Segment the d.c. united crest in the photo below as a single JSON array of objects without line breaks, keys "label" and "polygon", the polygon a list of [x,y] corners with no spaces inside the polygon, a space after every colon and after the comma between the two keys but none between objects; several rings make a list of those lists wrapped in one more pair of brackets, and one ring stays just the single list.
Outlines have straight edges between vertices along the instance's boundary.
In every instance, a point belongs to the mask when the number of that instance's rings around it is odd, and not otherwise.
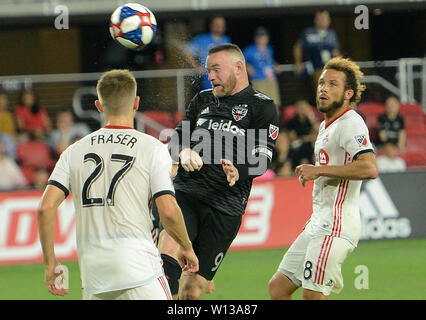
[{"label": "d.c. united crest", "polygon": [[248,111],[246,103],[241,105],[237,105],[232,108],[232,112],[233,118],[237,121],[239,121],[246,116]]}]

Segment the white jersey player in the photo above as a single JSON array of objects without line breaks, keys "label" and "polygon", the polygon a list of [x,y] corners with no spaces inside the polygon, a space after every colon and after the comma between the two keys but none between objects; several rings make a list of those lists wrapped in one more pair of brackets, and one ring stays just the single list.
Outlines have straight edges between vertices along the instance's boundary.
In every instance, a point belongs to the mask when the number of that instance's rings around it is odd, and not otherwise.
[{"label": "white jersey player", "polygon": [[55,258],[53,247],[54,222],[57,208],[71,191],[76,213],[76,225],[78,257],[83,290],[83,299],[171,299],[169,287],[163,271],[161,257],[152,238],[153,225],[148,204],[151,199],[155,200],[164,229],[172,233],[181,246],[180,254],[187,264],[183,270],[192,273],[198,270],[198,261],[192,249],[192,245],[188,237],[181,212],[174,198],[174,190],[171,178],[172,161],[167,149],[161,142],[152,137],[133,129],[133,119],[139,104],[139,97],[136,97],[136,83],[131,73],[126,70],[114,70],[104,74],[98,82],[97,91],[100,100],[95,102],[97,109],[105,114],[105,126],[83,138],[66,149],[61,155],[50,178],[39,208],[39,228],[46,271],[46,283],[50,292],[61,296],[67,291],[54,281],[59,276],[53,271],[59,263]]},{"label": "white jersey player", "polygon": [[376,178],[378,173],[373,148],[369,139],[368,129],[360,115],[349,106],[359,102],[361,94],[364,89],[357,78],[361,77],[362,73],[357,65],[348,59],[340,58],[333,58],[325,66],[318,82],[317,97],[317,109],[325,115],[325,120],[321,123],[315,146],[315,165],[299,165],[295,172],[302,184],[309,180],[314,180],[313,195],[313,213],[301,234],[297,238],[286,253],[277,271],[270,281],[269,290],[272,299],[290,299],[297,288],[303,287],[303,299],[326,299],[331,292],[339,293],[343,287],[343,280],[341,272],[341,266],[347,256],[357,245],[360,235],[359,197],[362,180]]}]

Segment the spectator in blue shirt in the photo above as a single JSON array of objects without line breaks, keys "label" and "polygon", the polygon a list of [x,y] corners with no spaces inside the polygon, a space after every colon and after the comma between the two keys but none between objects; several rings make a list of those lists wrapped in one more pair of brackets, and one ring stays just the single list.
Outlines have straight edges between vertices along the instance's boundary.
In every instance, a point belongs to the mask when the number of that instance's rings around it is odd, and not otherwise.
[{"label": "spectator in blue shirt", "polygon": [[[295,44],[293,50],[296,72],[300,74],[306,72],[313,75],[315,88],[317,85],[317,80],[321,73],[323,66],[333,57],[340,56],[340,45],[336,34],[334,30],[329,28],[331,21],[328,11],[322,11],[316,12],[314,22],[315,26],[305,29]],[[303,54],[305,53],[308,60],[306,66],[306,70],[303,61]]]},{"label": "spectator in blue shirt", "polygon": [[208,75],[205,69],[205,64],[208,52],[210,48],[216,45],[227,43],[231,43],[231,39],[225,34],[226,30],[226,20],[222,17],[216,17],[211,20],[210,25],[210,33],[201,34],[196,36],[189,42],[187,50],[185,53],[185,56],[188,62],[197,72],[201,77],[200,82],[201,90],[208,89],[212,87],[210,82],[208,79]]},{"label": "spectator in blue shirt", "polygon": [[273,99],[277,107],[280,108],[281,104],[279,85],[276,76],[280,71],[279,65],[275,62],[273,49],[269,44],[269,40],[270,40],[268,31],[263,27],[258,27],[255,32],[254,39],[254,43],[243,50],[243,53],[246,60],[248,74],[254,89],[259,91]]}]

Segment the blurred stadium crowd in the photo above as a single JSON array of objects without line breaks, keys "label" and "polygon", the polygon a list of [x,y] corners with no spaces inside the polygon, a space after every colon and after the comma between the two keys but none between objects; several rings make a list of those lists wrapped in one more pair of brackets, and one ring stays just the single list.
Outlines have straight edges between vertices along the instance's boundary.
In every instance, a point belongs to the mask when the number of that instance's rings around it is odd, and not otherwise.
[{"label": "blurred stadium crowd", "polygon": [[[273,47],[269,43],[269,32],[264,26],[258,26],[253,36],[253,44],[242,49],[247,61],[247,68],[253,87],[274,99],[280,116],[280,134],[276,142],[272,166],[262,178],[293,175],[295,167],[302,163],[314,163],[313,146],[322,117],[315,107],[315,87],[322,67],[330,58],[341,54],[339,41],[335,32],[330,27],[330,14],[326,11],[318,11],[315,15],[313,26],[307,26],[293,47],[293,60],[295,73],[299,76],[309,79],[305,94],[291,104],[283,105],[277,78],[281,71],[274,57]],[[0,190],[35,189],[44,188],[51,171],[62,151],[71,144],[93,130],[93,126],[82,121],[76,122],[71,107],[56,110],[54,118],[39,102],[36,92],[29,87],[22,91],[16,104],[11,105],[7,91],[0,91],[0,171],[2,175],[0,182]],[[378,167],[380,172],[395,172],[413,168],[426,167],[426,136],[425,132],[426,116],[421,105],[417,103],[400,103],[398,97],[389,95],[382,103],[363,101],[356,109],[365,120],[370,131],[370,137],[377,150]],[[193,85],[194,92],[209,87],[203,66],[210,45],[233,41],[226,34],[226,20],[219,16],[212,19],[207,33],[194,36],[188,43],[184,56],[190,67],[195,70],[197,81]],[[145,115],[165,128],[174,128],[183,116],[181,111],[142,111]],[[147,133],[159,137],[159,131],[143,128]]]}]

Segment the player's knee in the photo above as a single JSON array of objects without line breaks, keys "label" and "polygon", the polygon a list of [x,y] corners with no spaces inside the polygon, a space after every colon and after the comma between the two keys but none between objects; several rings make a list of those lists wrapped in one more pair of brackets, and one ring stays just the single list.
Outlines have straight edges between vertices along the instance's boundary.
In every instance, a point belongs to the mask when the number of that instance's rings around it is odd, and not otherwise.
[{"label": "player's knee", "polygon": [[161,257],[163,261],[163,266],[164,272],[168,281],[171,293],[174,295],[178,294],[179,288],[179,280],[181,276],[182,271],[180,266],[177,260],[170,256],[165,254],[161,254]]},{"label": "player's knee", "polygon": [[286,276],[275,274],[270,280],[268,284],[268,288],[270,297],[273,300],[288,300],[292,298],[292,295],[294,291],[294,285],[288,285],[285,280],[290,280],[282,278]]},{"label": "player's knee", "polygon": [[302,292],[302,299],[305,300],[326,300],[329,298],[321,292],[319,292],[307,289],[304,288]]},{"label": "player's knee", "polygon": [[279,287],[279,284],[275,278],[271,278],[268,284],[268,288],[269,294],[271,299],[274,300],[280,299],[281,294],[279,293],[283,290]]}]

